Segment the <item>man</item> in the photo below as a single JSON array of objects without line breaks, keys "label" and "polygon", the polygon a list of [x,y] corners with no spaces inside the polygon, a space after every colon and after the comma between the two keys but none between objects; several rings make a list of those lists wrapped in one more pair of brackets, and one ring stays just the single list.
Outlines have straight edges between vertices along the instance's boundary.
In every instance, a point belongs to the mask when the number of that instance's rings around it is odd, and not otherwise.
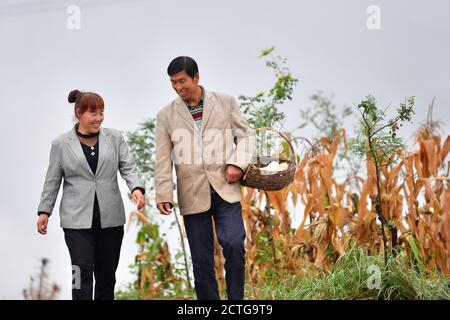
[{"label": "man", "polygon": [[157,113],[155,186],[157,207],[162,215],[169,215],[173,206],[173,165],[175,165],[177,181],[176,187],[180,212],[183,216],[187,236],[191,252],[197,298],[202,300],[211,299],[220,299],[214,269],[213,224],[226,261],[225,266],[227,293],[228,299],[242,300],[244,296],[245,258],[244,240],[246,235],[242,215],[240,181],[252,159],[255,152],[255,132],[249,127],[235,98],[225,94],[209,91],[199,85],[200,78],[197,64],[192,58],[183,56],[174,59],[169,65],[167,70],[173,88],[180,96]]}]

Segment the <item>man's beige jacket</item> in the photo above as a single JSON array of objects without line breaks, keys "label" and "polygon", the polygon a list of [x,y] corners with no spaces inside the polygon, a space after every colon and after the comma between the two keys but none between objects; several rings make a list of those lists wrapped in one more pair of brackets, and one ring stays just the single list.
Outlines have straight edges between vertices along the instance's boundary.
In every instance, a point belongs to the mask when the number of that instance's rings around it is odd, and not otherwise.
[{"label": "man's beige jacket", "polygon": [[239,167],[245,172],[246,168],[253,160],[256,150],[256,144],[255,131],[250,128],[235,98],[229,95],[205,90],[201,129],[197,126],[185,102],[179,97],[163,108],[157,113],[156,134],[156,156],[155,177],[156,203],[167,202],[174,204],[173,195],[174,188],[173,177],[173,166],[176,173],[176,186],[179,208],[182,215],[199,213],[207,211],[211,207],[210,185],[226,201],[232,203],[242,200],[239,182],[228,184],[224,173],[228,163]]}]

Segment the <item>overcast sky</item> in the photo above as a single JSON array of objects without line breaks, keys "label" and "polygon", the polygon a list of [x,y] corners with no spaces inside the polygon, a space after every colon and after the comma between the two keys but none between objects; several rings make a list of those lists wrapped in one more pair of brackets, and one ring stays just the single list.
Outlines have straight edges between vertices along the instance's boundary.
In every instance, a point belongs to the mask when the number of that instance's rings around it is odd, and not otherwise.
[{"label": "overcast sky", "polygon": [[[67,95],[71,89],[94,91],[103,96],[106,106],[104,126],[126,131],[135,129],[140,121],[155,116],[157,111],[175,97],[166,73],[167,64],[176,56],[189,55],[198,61],[202,83],[207,89],[226,92],[235,96],[242,94],[250,95],[269,88],[274,80],[271,72],[257,57],[260,50],[275,44],[276,53],[286,57],[293,75],[299,79],[292,102],[281,108],[287,115],[286,129],[300,124],[299,108],[312,105],[307,98],[318,90],[334,95],[333,101],[338,105],[353,105],[369,94],[375,95],[381,105],[397,104],[407,96],[416,95],[416,121],[402,131],[402,136],[409,137],[426,115],[428,103],[436,96],[435,117],[450,123],[449,59],[450,55],[450,2],[444,0],[422,1],[341,0],[301,1],[274,0],[182,1],[143,0],[139,1],[74,1],[0,0],[0,107],[2,119],[0,142],[2,153],[0,164],[2,168],[0,194],[2,230],[0,234],[0,299],[22,299],[22,288],[27,286],[29,277],[37,272],[41,256],[50,258],[50,278],[62,286],[61,299],[70,299],[70,260],[59,224],[58,212],[59,200],[51,218],[48,235],[44,237],[36,232],[36,212],[47,167],[51,140],[70,129],[74,122],[72,105],[67,103]],[[119,286],[134,280],[128,269],[137,250],[134,244],[134,229],[125,235],[117,278]],[[370,30],[366,24],[369,15],[366,11],[371,4],[380,7],[381,30]],[[77,5],[81,11],[80,29],[68,29],[68,5]],[[125,184],[121,179],[120,184],[127,210],[131,211],[133,207],[127,198]],[[347,122],[346,127],[350,130],[355,122]],[[306,128],[304,135],[312,134]]]}]

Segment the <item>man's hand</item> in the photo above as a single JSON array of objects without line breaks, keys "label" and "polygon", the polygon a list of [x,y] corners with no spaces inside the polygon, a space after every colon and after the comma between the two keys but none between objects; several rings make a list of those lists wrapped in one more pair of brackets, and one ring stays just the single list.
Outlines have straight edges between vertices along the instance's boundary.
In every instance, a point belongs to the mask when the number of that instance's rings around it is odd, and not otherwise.
[{"label": "man's hand", "polygon": [[48,220],[49,218],[47,214],[43,213],[42,212],[39,216],[37,223],[37,232],[43,235],[47,234],[47,230]]},{"label": "man's hand", "polygon": [[226,180],[229,184],[234,183],[240,181],[238,180],[244,176],[244,173],[242,169],[236,166],[229,164],[228,164],[226,168],[225,177]]},{"label": "man's hand", "polygon": [[172,211],[172,209],[171,211],[172,204],[168,202],[157,203],[157,208],[162,215],[170,215]]},{"label": "man's hand", "polygon": [[140,210],[145,207],[145,198],[140,189],[135,189],[132,194],[132,197],[137,206],[137,209]]}]

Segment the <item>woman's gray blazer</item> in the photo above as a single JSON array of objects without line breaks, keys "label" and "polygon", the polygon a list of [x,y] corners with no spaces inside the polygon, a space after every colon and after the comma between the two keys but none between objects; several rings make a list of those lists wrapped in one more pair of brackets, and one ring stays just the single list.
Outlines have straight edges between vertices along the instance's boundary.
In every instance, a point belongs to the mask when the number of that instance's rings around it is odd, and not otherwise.
[{"label": "woman's gray blazer", "polygon": [[53,141],[50,154],[49,164],[39,205],[38,212],[52,213],[62,180],[63,180],[63,192],[60,207],[60,213],[61,227],[66,228],[80,229],[91,228],[93,216],[94,197],[96,192],[100,211],[102,228],[119,226],[125,224],[126,220],[124,206],[118,184],[117,177],[118,170],[126,181],[130,191],[138,187],[144,188],[134,161],[130,153],[126,142],[121,132],[115,129],[101,128],[99,135],[99,156],[96,174],[94,175],[87,161],[77,136],[75,126],[67,133],[62,135]]}]

